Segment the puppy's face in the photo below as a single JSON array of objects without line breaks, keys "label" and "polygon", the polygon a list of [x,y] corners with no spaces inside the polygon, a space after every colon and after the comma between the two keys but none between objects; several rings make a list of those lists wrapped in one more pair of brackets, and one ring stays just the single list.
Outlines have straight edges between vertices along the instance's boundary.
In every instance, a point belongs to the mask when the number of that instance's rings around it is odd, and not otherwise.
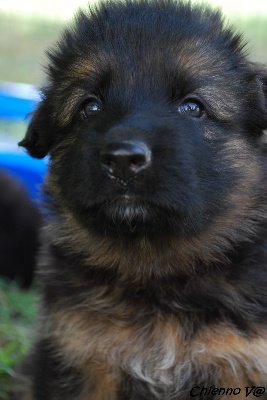
[{"label": "puppy's face", "polygon": [[32,120],[26,137],[22,143],[34,157],[42,157],[49,152],[51,157],[49,189],[62,210],[72,213],[86,228],[105,235],[126,234],[174,235],[189,238],[206,231],[216,221],[228,220],[230,226],[234,218],[240,227],[248,219],[255,219],[255,206],[261,196],[263,174],[262,137],[267,124],[264,94],[264,78],[243,56],[239,39],[228,30],[223,30],[219,14],[180,4],[135,2],[137,3],[103,5],[89,15],[79,14],[74,30],[65,32],[57,49],[50,53],[49,78],[43,99]]}]

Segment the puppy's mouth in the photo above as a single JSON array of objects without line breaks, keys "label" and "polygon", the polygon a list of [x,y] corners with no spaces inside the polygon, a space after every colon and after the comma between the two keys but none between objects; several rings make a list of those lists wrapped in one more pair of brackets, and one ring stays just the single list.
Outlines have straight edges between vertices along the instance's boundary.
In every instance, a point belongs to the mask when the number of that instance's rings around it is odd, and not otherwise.
[{"label": "puppy's mouth", "polygon": [[152,205],[147,202],[145,202],[138,200],[134,197],[127,194],[122,196],[122,197],[111,202],[106,202],[100,207],[104,209],[106,216],[115,222],[126,222],[130,223],[134,220],[139,220],[145,222],[149,217],[150,212],[152,207]]},{"label": "puppy's mouth", "polygon": [[128,194],[125,194],[114,199],[105,200],[94,204],[87,208],[87,209],[82,217],[84,223],[88,222],[88,228],[100,232],[111,233],[116,231],[118,234],[147,233],[161,230],[160,227],[166,225],[168,214],[172,212],[150,201],[144,200]]},{"label": "puppy's mouth", "polygon": [[144,222],[148,219],[150,214],[154,208],[152,204],[147,201],[141,200],[129,194],[125,194],[121,196],[111,200],[106,200],[102,202],[97,204],[93,207],[98,213],[103,214],[109,219],[115,223],[125,222],[129,223],[134,220],[139,220]]}]

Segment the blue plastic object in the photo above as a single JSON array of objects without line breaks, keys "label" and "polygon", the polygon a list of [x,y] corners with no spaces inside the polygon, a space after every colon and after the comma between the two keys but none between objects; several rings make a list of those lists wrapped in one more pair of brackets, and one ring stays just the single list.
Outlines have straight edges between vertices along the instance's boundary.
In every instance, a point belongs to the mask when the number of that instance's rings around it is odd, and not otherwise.
[{"label": "blue plastic object", "polygon": [[19,120],[17,119],[23,120],[31,112],[35,109],[37,105],[40,100],[40,96],[34,86],[27,84],[4,82],[0,82],[0,118],[6,119]]},{"label": "blue plastic object", "polygon": [[37,104],[37,100],[24,98],[14,97],[4,92],[0,87],[0,118],[11,119],[25,119],[26,116],[35,109]]},{"label": "blue plastic object", "polygon": [[[40,186],[43,181],[47,168],[47,160],[40,160],[34,159],[24,152],[18,149],[15,145],[11,147],[2,146],[0,145],[0,169],[5,171],[14,177],[24,185],[30,196],[34,200],[41,199]],[[24,120],[27,115],[35,109],[40,99],[36,90],[32,85],[22,84],[17,84],[6,82],[2,82],[0,85],[0,118],[8,120]]]},{"label": "blue plastic object", "polygon": [[[0,142],[0,169],[5,171],[18,180],[26,189],[33,200],[37,200],[41,198],[40,190],[40,186],[43,181],[47,168],[47,160],[40,160],[31,158],[28,154],[23,151],[18,149],[15,144],[12,146],[6,146],[6,142],[1,146]],[[18,83],[2,82],[0,84],[0,118],[7,120],[24,120],[27,115],[35,109],[40,98],[36,90],[32,85]]]},{"label": "blue plastic object", "polygon": [[42,160],[34,159],[25,153],[21,151],[0,151],[0,169],[5,171],[19,180],[24,186],[33,200],[38,200],[42,197],[40,193],[40,186],[43,181],[46,174],[47,168],[47,160]]}]

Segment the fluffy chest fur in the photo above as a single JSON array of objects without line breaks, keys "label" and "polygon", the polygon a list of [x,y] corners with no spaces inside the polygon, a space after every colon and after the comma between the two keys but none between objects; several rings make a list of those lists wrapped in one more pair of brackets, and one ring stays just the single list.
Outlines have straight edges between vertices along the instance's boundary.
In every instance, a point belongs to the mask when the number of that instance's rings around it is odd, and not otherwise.
[{"label": "fluffy chest fur", "polygon": [[[120,306],[121,319],[116,312],[113,316],[109,306],[109,299],[104,297],[105,289],[99,294],[97,302],[88,306],[84,303],[72,309],[59,309],[46,318],[42,330],[42,336],[57,343],[59,354],[68,365],[72,365],[83,371],[85,382],[83,399],[87,399],[86,393],[88,382],[95,380],[94,398],[116,400],[121,389],[120,384],[125,375],[133,382],[140,382],[140,396],[143,391],[152,395],[156,399],[172,399],[182,395],[185,391],[198,385],[236,388],[242,388],[243,391],[250,381],[253,385],[262,385],[266,382],[267,370],[267,347],[266,334],[255,327],[259,334],[252,338],[247,338],[236,331],[225,323],[219,323],[212,326],[204,326],[189,337],[186,333],[189,329],[187,317],[178,318],[172,315],[167,316],[159,313],[150,317],[146,309],[134,319],[134,310],[125,304]],[[109,390],[108,397],[104,393],[107,389],[103,387],[103,382],[107,382]],[[103,303],[106,308],[106,318],[103,312]],[[125,317],[131,314],[131,322]]]}]

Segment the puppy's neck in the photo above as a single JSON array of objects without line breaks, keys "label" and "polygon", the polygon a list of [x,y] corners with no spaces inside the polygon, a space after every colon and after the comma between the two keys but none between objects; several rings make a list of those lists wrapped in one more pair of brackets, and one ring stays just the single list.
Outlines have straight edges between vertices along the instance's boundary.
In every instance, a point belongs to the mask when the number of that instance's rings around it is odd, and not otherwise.
[{"label": "puppy's neck", "polygon": [[[116,274],[117,278],[123,282],[145,283],[153,280],[168,279],[172,277],[186,276],[192,279],[198,279],[201,275],[222,273],[232,268],[234,264],[239,264],[243,261],[236,258],[235,253],[223,252],[215,246],[210,248],[204,247],[201,241],[192,238],[192,240],[172,237],[155,237],[143,236],[124,237],[98,236],[82,226],[71,213],[65,212],[56,220],[51,222],[45,229],[45,234],[49,238],[45,240],[60,250],[60,254],[69,265],[78,261],[85,269],[94,267],[101,271],[109,271]],[[241,253],[239,243],[239,253],[245,260],[250,249],[247,242],[243,247],[247,250]]]}]

